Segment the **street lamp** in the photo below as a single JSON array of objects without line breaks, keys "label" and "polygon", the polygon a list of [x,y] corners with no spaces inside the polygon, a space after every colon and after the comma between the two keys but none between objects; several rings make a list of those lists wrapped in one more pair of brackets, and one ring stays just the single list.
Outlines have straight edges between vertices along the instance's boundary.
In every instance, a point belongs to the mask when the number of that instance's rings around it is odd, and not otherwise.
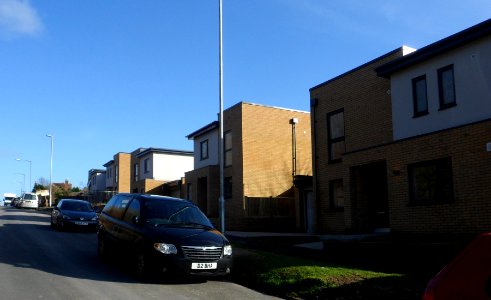
[{"label": "street lamp", "polygon": [[[25,174],[23,173],[14,173],[18,175],[23,175],[23,185],[22,185],[25,192]],[[23,191],[22,192],[22,187],[21,190],[21,195]]]},{"label": "street lamp", "polygon": [[32,191],[32,161],[30,160],[22,159],[18,158],[15,160],[20,161],[24,161],[29,162],[30,167],[29,178],[30,176],[29,186],[29,190]]},{"label": "street lamp", "polygon": [[50,168],[50,178],[49,195],[49,207],[51,207],[52,201],[52,178],[53,160],[53,142],[54,136],[50,134],[46,134],[46,137],[49,137],[51,140],[51,151]]}]

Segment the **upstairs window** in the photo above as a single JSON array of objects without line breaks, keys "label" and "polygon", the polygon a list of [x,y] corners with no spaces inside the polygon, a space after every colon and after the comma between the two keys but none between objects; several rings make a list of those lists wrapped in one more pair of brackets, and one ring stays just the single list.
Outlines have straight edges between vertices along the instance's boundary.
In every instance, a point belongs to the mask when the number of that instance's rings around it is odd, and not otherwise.
[{"label": "upstairs window", "polygon": [[345,138],[344,115],[344,111],[345,110],[341,109],[328,114],[327,116],[328,128],[328,150],[329,162],[340,162],[345,151]]},{"label": "upstairs window", "polygon": [[149,158],[148,158],[144,160],[144,173],[149,173],[150,169],[150,165],[149,167],[150,163]]},{"label": "upstairs window", "polygon": [[414,117],[422,116],[428,114],[428,107],[427,90],[426,75],[423,75],[412,79],[413,103],[414,111]]},{"label": "upstairs window", "polygon": [[229,131],[224,134],[224,166],[227,167],[232,165],[232,133],[233,132]]},{"label": "upstairs window", "polygon": [[135,164],[134,165],[134,181],[138,181],[139,179],[139,164],[137,163]]},{"label": "upstairs window", "polygon": [[204,160],[209,158],[208,149],[208,140],[205,140],[200,143],[200,160]]},{"label": "upstairs window", "polygon": [[449,65],[438,70],[438,78],[439,98],[440,110],[452,107],[456,105],[456,98],[455,89],[454,72],[453,65]]}]

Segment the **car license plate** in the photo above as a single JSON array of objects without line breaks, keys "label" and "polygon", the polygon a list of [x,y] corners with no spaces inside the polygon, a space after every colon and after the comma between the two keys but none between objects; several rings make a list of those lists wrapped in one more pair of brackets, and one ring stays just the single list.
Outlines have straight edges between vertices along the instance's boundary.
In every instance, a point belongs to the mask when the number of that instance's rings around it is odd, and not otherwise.
[{"label": "car license plate", "polygon": [[75,224],[78,225],[88,225],[88,222],[84,222],[76,221]]},{"label": "car license plate", "polygon": [[192,263],[191,268],[192,269],[199,269],[197,270],[204,269],[216,269],[217,267],[217,263],[215,262],[211,263]]}]

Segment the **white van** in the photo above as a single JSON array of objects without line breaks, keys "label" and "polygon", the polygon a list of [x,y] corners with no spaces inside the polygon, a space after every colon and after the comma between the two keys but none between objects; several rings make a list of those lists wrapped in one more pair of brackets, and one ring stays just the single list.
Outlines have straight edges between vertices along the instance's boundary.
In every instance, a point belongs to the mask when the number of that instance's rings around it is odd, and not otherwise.
[{"label": "white van", "polygon": [[36,193],[23,193],[20,200],[20,205],[18,205],[22,208],[35,208],[35,209],[39,208],[39,199]]},{"label": "white van", "polygon": [[12,201],[17,197],[17,195],[13,193],[4,193],[4,197],[3,204],[5,206],[10,206]]}]

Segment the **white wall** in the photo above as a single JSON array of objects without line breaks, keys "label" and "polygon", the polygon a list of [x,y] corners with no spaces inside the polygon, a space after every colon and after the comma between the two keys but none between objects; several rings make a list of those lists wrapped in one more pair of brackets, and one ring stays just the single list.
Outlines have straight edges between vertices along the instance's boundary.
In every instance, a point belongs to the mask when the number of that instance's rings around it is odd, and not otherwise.
[{"label": "white wall", "polygon": [[[177,180],[185,176],[185,172],[193,170],[193,156],[187,156],[175,154],[154,153],[150,153],[142,157],[141,157],[139,166],[140,170],[140,179],[152,179],[164,181],[168,181]],[[144,173],[144,161],[149,157],[149,173]]]},{"label": "white wall", "polygon": [[[475,42],[398,72],[391,75],[392,112],[394,140],[415,136],[491,118],[491,37],[486,38]],[[439,103],[437,70],[450,64],[454,64],[455,88],[457,106],[439,111]],[[426,73],[427,87],[428,109],[429,115],[413,118],[412,79]]]},{"label": "white wall", "polygon": [[[198,169],[204,167],[212,165],[219,165],[219,155],[218,151],[219,143],[219,133],[217,129],[216,129],[200,136],[194,140],[194,169]],[[200,145],[203,140],[208,140],[208,159],[201,160],[201,152]]]}]

